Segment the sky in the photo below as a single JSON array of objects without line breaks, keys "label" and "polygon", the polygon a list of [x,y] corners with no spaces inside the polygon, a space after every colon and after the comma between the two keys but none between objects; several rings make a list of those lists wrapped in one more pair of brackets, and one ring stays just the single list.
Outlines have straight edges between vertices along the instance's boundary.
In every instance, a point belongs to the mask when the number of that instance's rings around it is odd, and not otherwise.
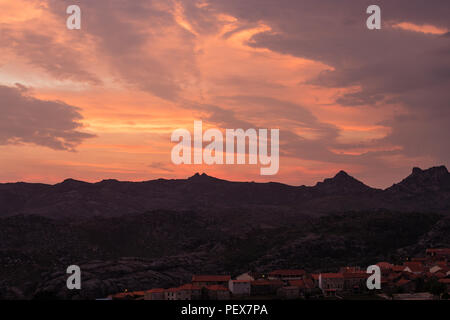
[{"label": "sky", "polygon": [[[336,0],[147,0],[126,1],[122,0],[0,0],[0,183],[17,181],[57,183],[69,178],[93,182],[109,179],[138,181],[161,178],[186,178],[199,171],[224,179],[240,181],[274,181],[295,185],[312,185],[343,170],[373,187],[385,188],[402,179],[416,166],[424,168],[449,164],[450,152],[450,4],[448,0],[400,0],[394,1]],[[171,133],[182,127],[192,131],[195,120],[202,120],[205,128],[280,128],[280,169],[276,176],[261,176],[259,167],[252,165],[174,165],[171,160]],[[381,7],[382,30],[370,30],[366,28],[367,8],[371,3]],[[66,8],[74,3],[81,8],[81,30],[68,30]]]}]

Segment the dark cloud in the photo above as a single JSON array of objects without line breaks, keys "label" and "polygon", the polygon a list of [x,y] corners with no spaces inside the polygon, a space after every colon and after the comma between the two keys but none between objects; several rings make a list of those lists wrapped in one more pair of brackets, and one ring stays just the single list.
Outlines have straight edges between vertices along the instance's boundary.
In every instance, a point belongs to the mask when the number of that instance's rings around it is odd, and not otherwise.
[{"label": "dark cloud", "polygon": [[[355,107],[371,105],[382,108],[392,108],[393,103],[402,105],[409,116],[398,115],[382,123],[391,127],[392,131],[388,137],[377,141],[371,141],[373,145],[385,144],[402,146],[403,150],[394,152],[401,155],[420,157],[432,157],[437,163],[448,162],[450,158],[450,146],[447,142],[450,131],[448,124],[450,119],[450,45],[448,34],[444,36],[404,30],[392,27],[395,23],[408,22],[420,26],[427,24],[450,30],[450,2],[445,0],[432,2],[420,0],[376,1],[353,1],[349,0],[337,1],[326,0],[320,1],[293,1],[285,0],[277,1],[265,0],[231,1],[211,0],[212,5],[219,10],[226,12],[250,23],[261,21],[271,26],[274,31],[256,34],[248,45],[269,49],[278,52],[320,61],[332,67],[332,71],[325,72],[308,83],[325,87],[346,88],[356,86],[361,89],[356,92],[339,96],[336,101],[340,105]],[[366,8],[371,4],[377,4],[382,8],[383,30],[371,31],[366,28]],[[377,152],[364,154],[365,161],[381,155]],[[353,156],[347,161],[358,162]],[[331,159],[324,154],[326,160]]]},{"label": "dark cloud", "polygon": [[82,118],[78,108],[71,106],[59,101],[49,101],[36,99],[28,95],[25,87],[19,85],[15,87],[0,86],[0,109],[2,112],[0,119],[0,145],[29,143],[47,147],[57,150],[67,150],[72,151],[84,140],[95,136],[79,131],[82,126],[79,122]]}]

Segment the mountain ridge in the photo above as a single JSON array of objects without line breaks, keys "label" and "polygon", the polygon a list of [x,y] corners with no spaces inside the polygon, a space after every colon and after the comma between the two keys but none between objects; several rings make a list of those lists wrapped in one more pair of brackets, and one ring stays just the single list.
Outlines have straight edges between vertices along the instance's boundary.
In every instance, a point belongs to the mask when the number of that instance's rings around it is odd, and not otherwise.
[{"label": "mountain ridge", "polygon": [[344,171],[340,171],[332,178],[325,179],[313,186],[294,186],[273,182],[261,183],[228,181],[198,173],[186,179],[162,179],[134,182],[108,180],[92,183],[68,179],[54,185],[42,184],[14,183],[0,184],[0,216],[23,214],[27,215],[31,214],[57,218],[100,216],[116,216],[152,210],[172,210],[213,209],[219,211],[245,207],[250,209],[263,208],[286,212],[296,212],[310,214],[319,214],[350,210],[356,211],[365,210],[387,209],[403,211],[432,211],[446,213],[450,212],[450,175],[445,165],[424,170],[415,167],[411,174],[397,184],[385,189],[373,188],[354,178]]},{"label": "mountain ridge", "polygon": [[[0,186],[9,185],[17,185],[21,184],[30,185],[53,186],[67,184],[99,184],[108,182],[131,183],[142,183],[160,181],[190,181],[199,179],[206,180],[206,179],[233,183],[251,183],[264,184],[273,183],[293,187],[313,187],[328,180],[341,179],[344,177],[350,178],[363,184],[372,189],[381,190],[386,190],[393,186],[383,189],[371,187],[349,174],[344,170],[340,170],[333,178],[326,178],[322,181],[317,182],[315,185],[308,186],[304,185],[293,185],[275,181],[267,182],[232,181],[211,176],[205,173],[198,172],[187,178],[175,178],[171,179],[163,178],[159,178],[151,180],[133,181],[110,179],[105,179],[95,182],[88,182],[71,178],[67,178],[60,182],[53,184],[38,182],[26,182],[22,181],[12,182],[0,182]],[[400,182],[399,183],[411,176],[430,173],[437,173],[450,175],[449,171],[445,165],[441,165],[428,168],[429,169],[422,169],[418,167],[413,167],[411,174]]]}]

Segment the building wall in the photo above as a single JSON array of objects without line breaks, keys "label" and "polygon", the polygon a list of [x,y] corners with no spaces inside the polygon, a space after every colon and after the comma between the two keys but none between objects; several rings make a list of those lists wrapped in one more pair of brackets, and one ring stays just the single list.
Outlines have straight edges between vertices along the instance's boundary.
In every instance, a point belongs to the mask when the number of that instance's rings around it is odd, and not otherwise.
[{"label": "building wall", "polygon": [[342,278],[329,278],[320,276],[319,279],[319,285],[320,289],[324,290],[329,289],[334,289],[338,291],[340,291],[344,290],[344,279]]},{"label": "building wall", "polygon": [[154,292],[152,293],[146,293],[144,299],[145,300],[165,300],[165,296],[164,292],[160,292],[156,293]]},{"label": "building wall", "polygon": [[233,295],[242,296],[249,296],[251,292],[251,287],[250,282],[239,282],[231,280],[230,279],[229,285],[229,289]]},{"label": "building wall", "polygon": [[297,299],[300,297],[300,293],[299,288],[295,287],[284,287],[277,290],[277,296],[278,296],[283,299]]}]

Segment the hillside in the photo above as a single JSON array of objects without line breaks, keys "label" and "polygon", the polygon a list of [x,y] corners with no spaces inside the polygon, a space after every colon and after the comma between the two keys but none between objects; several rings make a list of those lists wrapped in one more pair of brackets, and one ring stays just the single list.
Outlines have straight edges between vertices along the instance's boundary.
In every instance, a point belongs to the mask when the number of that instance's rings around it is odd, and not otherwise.
[{"label": "hillside", "polygon": [[[450,247],[450,176],[445,166],[424,170],[415,168],[410,176],[386,190],[373,189],[343,172],[312,187],[265,183],[230,182],[199,174],[184,180],[157,180],[137,183],[108,180],[93,184],[70,179],[55,185],[17,183],[0,185],[0,263],[2,270],[0,281],[0,298],[95,298],[127,289],[134,290],[172,286],[188,280],[195,273],[226,273],[235,275],[250,270],[263,272],[281,268],[303,268],[310,272],[333,270],[343,265],[367,265],[382,261],[399,261],[406,256],[421,255],[428,247]],[[80,294],[65,289],[65,269],[72,264],[80,265],[83,271],[83,289]]]}]

